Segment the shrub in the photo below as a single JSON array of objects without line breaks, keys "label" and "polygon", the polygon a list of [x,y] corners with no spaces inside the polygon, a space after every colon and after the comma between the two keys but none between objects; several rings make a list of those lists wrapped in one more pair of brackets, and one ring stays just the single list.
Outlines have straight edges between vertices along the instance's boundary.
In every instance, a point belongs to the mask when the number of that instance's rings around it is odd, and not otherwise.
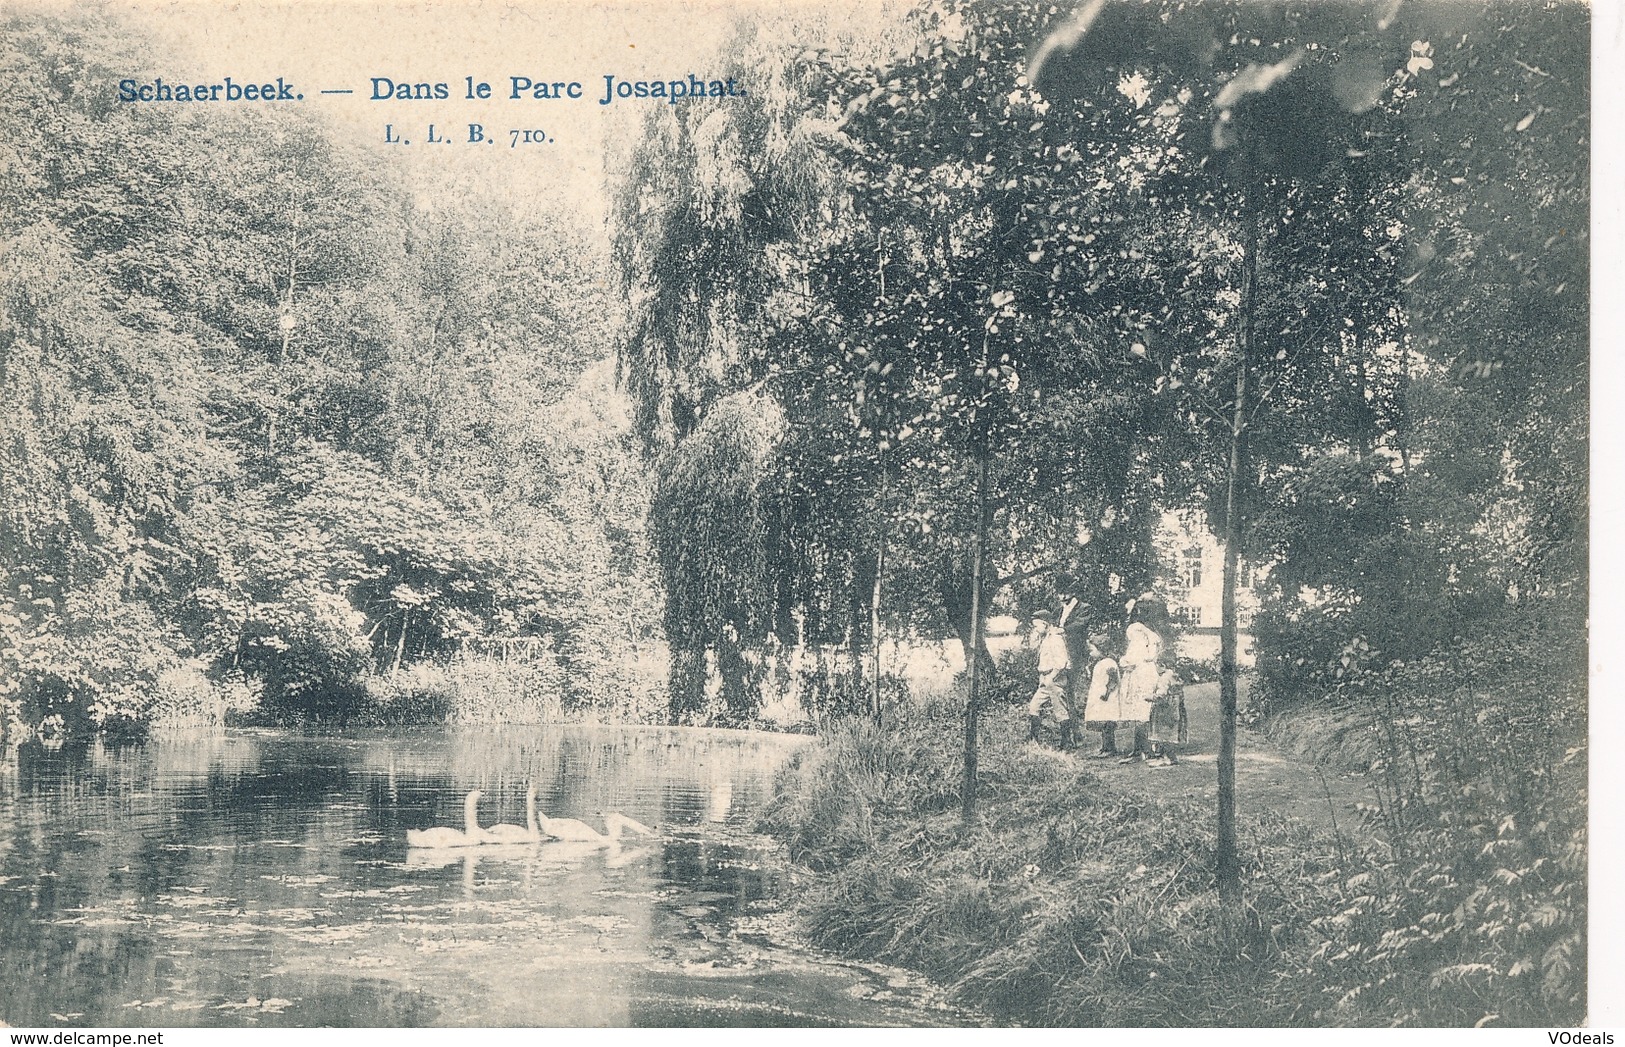
[{"label": "shrub", "polygon": [[982,682],[984,699],[982,703],[985,709],[1000,704],[1023,704],[1030,698],[1039,675],[1036,649],[1025,644],[1002,652],[995,658],[992,670]]},{"label": "shrub", "polygon": [[256,689],[239,673],[230,674],[223,680],[211,680],[200,661],[189,660],[160,672],[154,689],[154,699],[146,713],[150,726],[156,730],[190,730],[221,727],[234,715],[253,710],[259,704]]},{"label": "shrub", "polygon": [[1187,684],[1193,684],[1213,681],[1218,679],[1220,672],[1219,661],[1217,657],[1201,659],[1180,655],[1175,662],[1174,669],[1181,681]]},{"label": "shrub", "polygon": [[1406,1024],[1556,1025],[1577,1023],[1584,1015],[1586,896],[1586,753],[1583,636],[1538,613],[1504,615],[1486,636],[1459,639],[1445,652],[1365,670],[1355,657],[1337,673],[1330,705],[1285,718],[1282,733],[1311,740],[1310,750],[1335,767],[1366,771],[1378,798],[1364,812],[1387,845],[1366,855],[1341,884],[1338,909],[1318,925],[1328,939],[1316,962],[1327,983],[1342,988],[1329,1013],[1351,1016],[1389,1015]]},{"label": "shrub", "polygon": [[1256,664],[1259,686],[1252,696],[1251,706],[1260,714],[1277,713],[1298,704],[1314,701],[1328,693],[1332,685],[1328,676],[1356,635],[1341,609],[1333,606],[1311,607],[1270,604],[1254,615],[1252,626],[1257,654]]},{"label": "shrub", "polygon": [[451,718],[456,699],[456,688],[446,667],[431,663],[416,663],[370,677],[365,682],[367,700],[366,719],[380,725],[424,725],[445,723]]},{"label": "shrub", "polygon": [[295,591],[276,603],[257,607],[244,624],[242,667],[264,681],[264,712],[276,719],[318,724],[344,724],[365,713],[368,701],[364,681],[371,669],[370,647],[360,631],[364,619],[342,596],[317,590]]},{"label": "shrub", "polygon": [[87,589],[68,593],[58,606],[40,615],[9,600],[0,605],[0,698],[7,735],[23,737],[49,722],[52,733],[79,738],[100,730],[120,735],[142,733],[161,675],[180,666],[179,637],[167,632],[147,604],[122,600],[115,582],[107,579]]}]

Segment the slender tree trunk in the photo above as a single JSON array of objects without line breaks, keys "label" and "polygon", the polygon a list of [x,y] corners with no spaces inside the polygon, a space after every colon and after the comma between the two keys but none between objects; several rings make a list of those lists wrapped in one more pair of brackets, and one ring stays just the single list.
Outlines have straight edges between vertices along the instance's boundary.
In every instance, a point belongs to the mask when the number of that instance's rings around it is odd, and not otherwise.
[{"label": "slender tree trunk", "polygon": [[855,554],[853,558],[853,578],[848,590],[848,605],[844,635],[845,648],[849,655],[855,694],[866,694],[867,689],[863,679],[868,660],[865,644],[873,640],[872,635],[865,639],[864,630],[868,627],[872,612],[866,605],[872,592],[872,579],[865,578],[862,573],[866,566],[866,558]]},{"label": "slender tree trunk", "polygon": [[962,565],[950,560],[942,565],[943,579],[939,586],[939,592],[946,617],[960,643],[967,671],[973,660],[979,657],[985,669],[993,665],[991,654],[987,648],[985,633],[979,640],[970,627],[972,607],[970,585],[958,585],[959,578],[954,572]]},{"label": "slender tree trunk", "polygon": [[[285,365],[291,342],[295,291],[298,277],[299,214],[297,199],[292,209],[285,291],[279,319],[280,347],[272,374],[273,387],[273,398],[267,430],[267,455],[274,454],[277,439],[278,417],[278,405],[273,400],[280,393],[280,370]],[[297,164],[292,171],[295,186],[297,184]]]},{"label": "slender tree trunk", "polygon": [[[1220,642],[1220,723],[1218,759],[1218,828],[1216,875],[1221,900],[1227,902],[1239,900],[1240,886],[1235,823],[1235,739],[1237,710],[1236,617],[1236,588],[1238,571],[1237,528],[1235,521],[1237,473],[1241,452],[1239,427],[1242,412],[1238,404],[1231,440],[1230,472],[1226,487],[1226,521],[1222,538],[1224,545]],[[1238,399],[1245,380],[1238,378]]]},{"label": "slender tree trunk", "polygon": [[1408,482],[1411,466],[1411,411],[1409,400],[1411,379],[1409,356],[1409,348],[1402,342],[1400,347],[1399,406],[1397,425],[1397,438],[1401,462],[1401,483]]},{"label": "slender tree trunk", "polygon": [[876,563],[870,607],[871,648],[873,661],[871,674],[872,686],[872,716],[877,724],[883,723],[883,708],[881,688],[881,640],[880,607],[883,589],[883,576],[885,560],[885,537],[883,531],[877,539]]},{"label": "slender tree trunk", "polygon": [[410,617],[410,608],[406,608],[403,613],[403,619],[397,642],[392,671],[399,671],[401,664],[405,646],[407,630]]},{"label": "slender tree trunk", "polygon": [[1243,200],[1244,240],[1237,372],[1226,483],[1224,524],[1222,540],[1224,548],[1220,640],[1220,727],[1218,760],[1218,828],[1216,874],[1219,896],[1226,905],[1240,901],[1240,875],[1235,823],[1235,745],[1237,710],[1237,621],[1238,541],[1240,536],[1241,486],[1245,481],[1249,383],[1252,349],[1258,239],[1256,187],[1248,184]]},{"label": "slender tree trunk", "polygon": [[882,468],[877,500],[875,569],[870,597],[870,639],[873,663],[871,672],[872,694],[871,715],[877,725],[883,724],[884,714],[881,686],[881,630],[880,611],[883,589],[886,547],[886,502],[888,479],[886,471]]},{"label": "slender tree trunk", "polygon": [[[876,564],[870,604],[871,618],[871,645],[873,654],[872,681],[872,717],[877,725],[883,724],[883,714],[880,675],[880,609],[885,557],[884,515],[887,480],[886,471],[882,468],[877,506],[881,511],[878,517],[876,547]],[[885,268],[887,258],[883,249],[884,229],[877,232],[876,256],[879,297],[884,300],[886,293]]]},{"label": "slender tree trunk", "polygon": [[962,789],[962,819],[968,823],[974,819],[976,807],[978,723],[980,699],[982,630],[982,579],[985,542],[988,526],[986,510],[987,494],[987,457],[985,451],[977,459],[976,514],[976,530],[972,555],[971,614],[970,624],[972,656],[970,660],[969,689],[966,708],[964,762]]}]

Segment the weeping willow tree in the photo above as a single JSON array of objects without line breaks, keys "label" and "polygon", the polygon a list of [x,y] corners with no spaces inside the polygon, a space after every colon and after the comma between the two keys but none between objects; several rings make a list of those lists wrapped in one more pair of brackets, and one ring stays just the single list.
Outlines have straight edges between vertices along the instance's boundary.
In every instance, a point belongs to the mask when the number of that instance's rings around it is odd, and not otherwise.
[{"label": "weeping willow tree", "polygon": [[751,85],[747,97],[651,108],[614,199],[612,254],[627,312],[618,342],[619,377],[636,404],[636,430],[653,450],[669,450],[694,432],[713,403],[736,389],[760,385],[769,372],[767,341],[798,315],[790,299],[798,290],[794,247],[815,220],[830,172],[817,143],[823,121],[808,112],[806,84],[759,26],[741,28],[726,75]]},{"label": "weeping willow tree", "polygon": [[650,519],[667,598],[666,629],[672,647],[671,706],[672,719],[696,719],[705,708],[708,682],[720,679],[723,719],[747,719],[758,702],[764,651],[774,635],[788,643],[800,642],[805,615],[798,609],[852,601],[820,590],[826,582],[845,588],[854,584],[853,556],[818,548],[826,527],[809,534],[791,475],[781,391],[806,343],[825,337],[809,320],[807,279],[799,248],[825,217],[833,173],[821,141],[829,122],[814,106],[809,74],[790,59],[802,48],[796,33],[839,33],[839,26],[799,26],[763,19],[738,28],[727,73],[749,86],[744,98],[655,107],[646,118],[615,198],[613,252],[626,314],[617,344],[620,380],[636,404],[634,426],[662,476]]},{"label": "weeping willow tree", "polygon": [[763,492],[783,426],[781,414],[769,399],[758,395],[742,394],[719,400],[687,439],[669,453],[651,505],[652,530],[661,572],[668,584],[664,629],[672,646],[670,713],[674,723],[706,711],[707,684],[713,673],[721,679],[723,720],[746,721],[755,710],[762,669],[755,655],[770,626],[773,601],[767,539],[768,524]]},{"label": "weeping willow tree", "polygon": [[[980,57],[956,45],[949,61],[944,26],[915,14],[912,44],[878,55],[819,53],[757,35],[733,51],[750,57],[752,94],[742,101],[660,109],[648,118],[617,201],[615,253],[628,315],[619,347],[621,379],[638,404],[637,427],[665,477],[653,523],[667,594],[674,716],[697,714],[711,674],[719,675],[729,717],[739,717],[759,681],[762,653],[776,641],[843,654],[821,670],[879,711],[877,639],[883,624],[958,634],[970,664],[980,664],[977,627],[1001,591],[1061,570],[1101,576],[1135,573],[1114,544],[1147,530],[1153,511],[1125,494],[1142,455],[1130,421],[1142,396],[1112,392],[1080,329],[1017,313],[1009,286],[1025,287],[1027,242],[1006,191],[981,179],[988,145],[922,102],[975,77]],[[770,469],[741,463],[768,448],[737,433],[744,411],[771,408],[783,419]],[[1026,111],[1002,111],[995,128],[1002,148],[1032,151]],[[715,526],[709,515],[735,511],[749,499],[752,528]],[[977,547],[986,561],[984,598],[977,598]],[[744,561],[764,564],[769,576],[737,573]],[[1007,104],[979,93],[968,109]],[[718,576],[744,588],[717,594]]]}]

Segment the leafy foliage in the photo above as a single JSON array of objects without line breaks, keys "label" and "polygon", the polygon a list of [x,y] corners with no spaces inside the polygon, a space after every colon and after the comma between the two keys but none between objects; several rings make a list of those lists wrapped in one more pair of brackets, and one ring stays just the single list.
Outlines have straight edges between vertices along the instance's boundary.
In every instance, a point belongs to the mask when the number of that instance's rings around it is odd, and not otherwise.
[{"label": "leafy foliage", "polygon": [[1315,956],[1316,967],[1343,990],[1330,1014],[1391,1015],[1407,1023],[1522,1025],[1579,1020],[1585,1009],[1587,743],[1580,689],[1585,649],[1577,636],[1542,616],[1514,615],[1501,620],[1495,633],[1455,640],[1448,651],[1413,661],[1387,662],[1357,643],[1336,664],[1334,689],[1326,703],[1281,715],[1274,729],[1335,769],[1363,772],[1377,793],[1363,813],[1385,845],[1351,864],[1340,884],[1336,910],[1316,925],[1327,941]]},{"label": "leafy foliage", "polygon": [[[627,420],[606,380],[589,374],[607,339],[593,252],[541,217],[469,200],[436,210],[444,194],[388,174],[316,119],[290,111],[114,105],[105,85],[162,62],[103,14],[12,13],[0,28],[0,66],[23,87],[1,100],[0,343],[0,565],[8,642],[4,678],[7,719],[22,730],[58,715],[72,731],[147,719],[158,679],[198,664],[231,701],[261,691],[267,714],[343,721],[364,711],[367,675],[420,660],[447,660],[467,642],[495,637],[554,637],[530,648],[561,666],[559,702],[575,706],[613,696],[626,682],[622,652],[654,627],[641,516],[647,489],[633,470]],[[537,410],[570,397],[605,423],[579,432]],[[514,271],[568,272],[567,278],[513,280]]]},{"label": "leafy foliage", "polygon": [[[1584,77],[1553,75],[1583,62],[1584,8],[1571,6],[1081,4],[1070,13],[1030,4],[921,3],[892,53],[868,62],[836,49],[780,56],[811,76],[812,103],[774,109],[774,123],[817,145],[825,198],[781,192],[762,208],[787,224],[689,225],[706,250],[747,245],[762,291],[747,322],[713,329],[714,366],[679,377],[645,369],[647,410],[701,387],[676,446],[745,389],[782,415],[775,466],[752,463],[753,509],[770,520],[776,490],[789,523],[750,532],[753,614],[736,618],[726,651],[696,632],[691,690],[705,686],[699,665],[802,641],[862,651],[864,618],[935,633],[969,621],[969,477],[989,462],[998,582],[1018,601],[1042,599],[1063,570],[1097,593],[1110,574],[1136,585],[1156,512],[1199,507],[1250,558],[1269,562],[1274,591],[1257,623],[1265,709],[1346,697],[1354,673],[1384,706],[1378,762],[1390,851],[1360,857],[1354,885],[1303,869],[1317,913],[1383,912],[1383,919],[1321,924],[1332,951],[1281,953],[1295,1020],[1476,1022],[1573,1015],[1579,906],[1546,907],[1486,878],[1573,894],[1582,843],[1571,820],[1547,819],[1518,842],[1530,861],[1501,875],[1473,855],[1507,818],[1570,801],[1575,783],[1502,763],[1509,735],[1460,727],[1483,710],[1437,673],[1464,649],[1522,684],[1555,673],[1542,767],[1583,702],[1576,659],[1512,665],[1489,649],[1494,636],[1545,620],[1553,636],[1583,633],[1584,521]],[[874,863],[828,906],[831,939],[864,955],[901,955],[958,979],[958,938],[940,949],[924,940],[937,925],[969,941],[1018,922],[968,867],[925,889],[896,881],[911,855],[895,850],[872,764],[891,738],[837,743],[866,769],[836,773],[807,840],[831,833],[837,856]],[[1471,274],[1481,261],[1500,298],[1550,322],[1533,327],[1476,306]],[[710,315],[693,289],[704,268],[679,266],[672,314],[701,329]],[[869,904],[891,938],[847,942],[844,913]],[[937,810],[948,776],[937,766],[932,789],[902,796],[897,807]],[[1464,989],[1454,1003],[1430,1004],[1419,980]],[[650,140],[648,152],[689,150],[691,139]],[[1345,994],[1329,1001],[1307,987],[1324,976]],[[650,278],[622,264],[633,289]],[[1354,968],[1380,956],[1368,982]],[[933,861],[964,861],[944,846]]]}]

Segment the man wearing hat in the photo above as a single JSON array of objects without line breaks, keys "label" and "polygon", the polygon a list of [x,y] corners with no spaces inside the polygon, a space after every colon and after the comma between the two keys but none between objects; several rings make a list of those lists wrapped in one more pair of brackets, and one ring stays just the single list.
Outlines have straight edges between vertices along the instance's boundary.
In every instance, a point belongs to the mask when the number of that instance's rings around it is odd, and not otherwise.
[{"label": "man wearing hat", "polygon": [[[1065,638],[1069,663],[1067,704],[1076,721],[1080,714],[1089,682],[1088,669],[1093,659],[1089,651],[1089,637],[1094,632],[1095,614],[1092,604],[1073,597],[1062,608],[1057,624]],[[1081,724],[1075,721],[1074,729],[1082,731]]]},{"label": "man wearing hat", "polygon": [[1064,748],[1071,748],[1075,737],[1075,725],[1065,700],[1070,666],[1065,635],[1058,623],[1055,613],[1046,609],[1034,613],[1034,619],[1037,626],[1039,684],[1028,706],[1029,741],[1038,741],[1043,709],[1047,704],[1061,731],[1060,745]]}]

